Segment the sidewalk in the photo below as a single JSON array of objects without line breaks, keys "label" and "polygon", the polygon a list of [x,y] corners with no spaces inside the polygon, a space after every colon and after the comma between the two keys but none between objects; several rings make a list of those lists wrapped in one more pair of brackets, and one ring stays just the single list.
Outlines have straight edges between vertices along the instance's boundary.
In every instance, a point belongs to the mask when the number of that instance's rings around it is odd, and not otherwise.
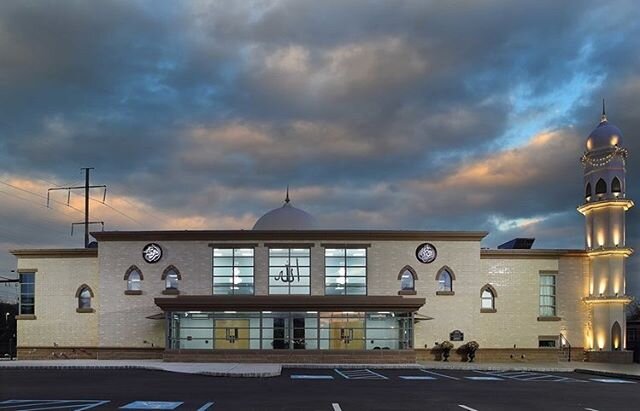
[{"label": "sidewalk", "polygon": [[198,374],[214,376],[237,377],[272,377],[281,375],[282,366],[278,364],[234,363],[181,363],[165,362],[157,360],[16,360],[12,361],[2,360],[0,364],[0,369],[140,369],[164,371],[189,374]]},{"label": "sidewalk", "polygon": [[231,377],[273,377],[281,375],[282,368],[361,368],[394,369],[422,368],[448,370],[519,371],[538,372],[578,372],[612,377],[627,378],[640,380],[640,364],[619,364],[576,362],[538,363],[474,363],[452,362],[421,362],[417,364],[279,364],[257,363],[181,363],[165,362],[157,360],[16,360],[12,361],[0,360],[0,369],[139,369],[156,370],[179,373]]}]

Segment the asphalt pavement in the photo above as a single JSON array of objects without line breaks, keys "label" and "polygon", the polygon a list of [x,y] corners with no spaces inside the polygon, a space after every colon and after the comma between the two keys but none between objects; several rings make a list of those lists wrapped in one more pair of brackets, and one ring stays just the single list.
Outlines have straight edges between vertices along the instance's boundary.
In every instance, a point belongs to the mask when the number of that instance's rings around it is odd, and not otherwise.
[{"label": "asphalt pavement", "polygon": [[0,410],[69,410],[166,409],[208,411],[231,410],[290,411],[322,410],[326,411],[425,410],[487,411],[492,410],[581,410],[585,411],[636,410],[640,409],[640,383],[636,381],[575,373],[510,371],[439,370],[431,369],[301,369],[284,369],[281,376],[269,378],[228,378],[144,370],[0,370]]}]

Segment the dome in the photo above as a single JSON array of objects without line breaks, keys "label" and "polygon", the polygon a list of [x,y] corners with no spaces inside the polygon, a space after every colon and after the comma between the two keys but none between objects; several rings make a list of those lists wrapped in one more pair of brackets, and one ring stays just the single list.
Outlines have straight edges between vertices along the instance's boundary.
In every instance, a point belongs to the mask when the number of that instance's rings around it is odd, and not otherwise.
[{"label": "dome", "polygon": [[611,124],[604,118],[596,128],[592,131],[587,140],[586,147],[588,151],[592,151],[605,148],[609,148],[615,146],[622,146],[622,134],[619,128]]},{"label": "dome", "polygon": [[291,205],[287,194],[287,198],[283,206],[272,210],[268,212],[258,219],[254,225],[253,230],[309,230],[317,228],[317,223],[314,217],[305,211]]}]

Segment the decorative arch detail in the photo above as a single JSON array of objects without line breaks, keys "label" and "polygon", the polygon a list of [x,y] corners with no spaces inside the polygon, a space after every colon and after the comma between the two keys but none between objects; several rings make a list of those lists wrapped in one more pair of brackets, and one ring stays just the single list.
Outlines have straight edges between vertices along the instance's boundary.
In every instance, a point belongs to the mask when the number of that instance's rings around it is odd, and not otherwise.
[{"label": "decorative arch detail", "polygon": [[126,271],[124,275],[124,280],[129,280],[129,278],[130,274],[134,271],[136,271],[138,272],[140,276],[140,280],[144,280],[143,274],[141,270],[135,265],[131,265]]},{"label": "decorative arch detail", "polygon": [[86,284],[83,284],[79,286],[75,294],[75,297],[79,299],[80,295],[85,289],[89,291],[91,298],[93,298],[95,297],[91,287]]},{"label": "decorative arch detail", "polygon": [[449,267],[446,265],[444,265],[444,266],[440,268],[436,274],[435,279],[438,280],[440,279],[441,274],[445,271],[447,271],[450,275],[452,280],[455,281],[456,279],[454,271]]},{"label": "decorative arch detail", "polygon": [[618,321],[615,321],[613,325],[612,324],[611,335],[611,348],[613,351],[617,351],[622,350],[623,343],[622,340],[622,330],[620,325]]},{"label": "decorative arch detail", "polygon": [[621,193],[622,191],[621,182],[618,177],[614,177],[611,183],[611,192],[614,193]]},{"label": "decorative arch detail", "polygon": [[162,280],[165,280],[167,275],[172,271],[177,275],[178,280],[182,280],[181,274],[179,270],[173,265],[168,265],[164,270],[161,277]]},{"label": "decorative arch detail", "polygon": [[418,280],[418,276],[415,270],[410,265],[406,265],[399,271],[397,280],[401,280],[403,275],[405,271],[409,271],[412,275],[414,280]]},{"label": "decorative arch detail", "polygon": [[587,183],[585,191],[585,198],[591,197],[592,195],[592,189],[590,181],[589,183]]},{"label": "decorative arch detail", "polygon": [[497,299],[498,295],[496,289],[490,284],[485,284],[480,290],[480,294],[482,297],[482,293],[486,290],[490,291],[495,299],[496,297]]},{"label": "decorative arch detail", "polygon": [[605,181],[601,178],[597,181],[596,185],[595,192],[596,195],[601,194],[606,194],[607,190],[607,185]]}]

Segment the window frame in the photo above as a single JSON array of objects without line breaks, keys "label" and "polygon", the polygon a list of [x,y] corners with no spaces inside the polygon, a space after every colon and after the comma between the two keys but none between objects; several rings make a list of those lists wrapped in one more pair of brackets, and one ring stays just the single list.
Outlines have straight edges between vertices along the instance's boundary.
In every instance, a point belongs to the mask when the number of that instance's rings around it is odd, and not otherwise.
[{"label": "window frame", "polygon": [[[131,265],[127,270],[124,276],[124,280],[127,281],[125,293],[127,295],[138,295],[142,294],[142,281],[144,280],[144,276],[142,272],[136,265]],[[133,273],[137,273],[139,277],[138,281],[140,289],[135,289],[131,288],[131,284],[134,282],[130,278]]]},{"label": "window frame", "polygon": [[[398,295],[417,295],[416,284],[417,279],[418,281],[418,276],[414,268],[409,265],[405,265],[398,273],[398,281],[400,281],[400,285]],[[402,281],[404,277],[407,272],[411,277],[411,288],[403,288]]]},{"label": "window frame", "polygon": [[[255,295],[255,256],[256,252],[254,246],[229,246],[227,247],[221,246],[212,247],[212,295]],[[234,270],[237,268],[246,268],[251,267],[251,293],[244,293],[236,292],[235,287],[240,283],[236,283],[236,277],[241,277],[234,274]],[[236,250],[252,250],[252,258],[251,266],[244,266],[236,265]],[[216,250],[231,250],[231,266],[225,265],[216,265]],[[230,292],[224,293],[216,292],[216,278],[231,278],[231,283]],[[216,268],[231,268],[231,276],[227,275],[216,275]],[[220,256],[217,258],[230,258],[226,256]],[[242,256],[242,258],[249,258],[245,256]],[[220,288],[227,286],[218,286]],[[240,276],[244,278],[248,276]]]},{"label": "window frame", "polygon": [[[268,295],[311,295],[311,246],[304,244],[297,245],[295,244],[285,244],[281,245],[273,245],[268,247],[267,257],[268,259],[268,279],[267,283],[268,289]],[[285,286],[274,283],[275,281],[271,271],[274,269],[283,269],[284,267],[278,264],[272,264],[272,260],[278,258],[286,258],[290,268],[292,267],[291,260],[293,258],[308,258],[310,264],[306,265],[297,265],[298,268],[308,269],[308,275],[301,275],[300,278],[308,278],[308,285],[296,286],[289,283]],[[306,250],[307,256],[292,256],[292,250]],[[287,256],[276,255],[272,255],[272,252],[277,252],[274,250],[287,250]],[[287,293],[276,293],[272,292],[272,289],[286,289]],[[305,288],[307,292],[296,292],[292,293],[292,290],[300,290]]]},{"label": "window frame", "polygon": [[[162,292],[164,294],[180,294],[180,282],[182,278],[180,271],[172,264],[165,268],[161,277],[164,282],[164,288]],[[168,287],[169,281],[170,281],[169,277],[175,275],[176,279],[175,283],[176,287]]]},{"label": "window frame", "polygon": [[[483,313],[493,313],[497,312],[496,305],[497,292],[495,288],[490,284],[485,284],[480,290],[480,297],[481,301],[480,312]],[[483,302],[490,299],[489,298],[485,298],[483,294],[487,291],[490,295],[491,307],[484,307]]]},{"label": "window frame", "polygon": [[[435,278],[437,282],[437,286],[436,295],[444,296],[451,295],[455,295],[455,292],[453,288],[453,284],[456,279],[456,277],[454,272],[449,266],[445,265],[440,268],[436,274]],[[441,289],[442,282],[441,277],[445,274],[449,276],[450,281],[450,285],[449,289]]]},{"label": "window frame", "polygon": [[[368,247],[357,246],[324,246],[324,295],[329,296],[337,295],[356,296],[368,296]],[[328,280],[332,278],[337,279],[341,277],[344,281],[342,293],[328,292],[330,290],[337,290],[337,287],[329,286]],[[349,279],[364,278],[364,285],[349,285]],[[328,274],[329,269],[344,269],[344,274],[336,276]],[[350,269],[364,269],[364,275],[359,275],[349,274]],[[349,259],[357,259],[364,259],[364,265],[353,264],[349,264]],[[360,256],[349,255],[349,252],[355,252],[353,251],[364,252],[364,257]],[[343,252],[341,256],[335,255],[327,255],[330,250]],[[328,264],[329,259],[338,260],[342,259],[342,263],[336,264]],[[349,290],[363,290],[365,293],[357,293],[349,292]]]},{"label": "window frame", "polygon": [[[539,272],[539,319],[554,319],[558,318],[557,315],[557,272]],[[553,278],[553,284],[551,285],[543,284],[543,277],[548,277]],[[543,297],[550,297],[554,300],[552,305],[542,303]],[[543,294],[543,287],[553,287],[553,294]],[[551,308],[551,314],[545,313],[545,310],[542,308]]]},{"label": "window frame", "polygon": [[[76,302],[77,300],[77,305],[76,312],[81,313],[92,313],[96,311],[92,306],[92,301],[95,296],[90,286],[86,284],[81,284],[78,288],[75,294]],[[89,292],[89,297],[83,296],[84,292]],[[85,304],[82,303],[84,299]]]},{"label": "window frame", "polygon": [[[36,312],[35,308],[36,304],[36,274],[37,270],[18,270],[19,278],[19,283],[20,287],[19,294],[19,306],[18,310],[19,316],[35,316]],[[31,284],[33,287],[33,293],[25,293],[23,290],[23,284]],[[22,299],[26,296],[31,296],[33,302],[30,304],[24,304]],[[33,280],[32,282],[23,282],[23,276],[31,275]],[[24,305],[32,307],[30,312],[27,313],[23,312]]]}]

